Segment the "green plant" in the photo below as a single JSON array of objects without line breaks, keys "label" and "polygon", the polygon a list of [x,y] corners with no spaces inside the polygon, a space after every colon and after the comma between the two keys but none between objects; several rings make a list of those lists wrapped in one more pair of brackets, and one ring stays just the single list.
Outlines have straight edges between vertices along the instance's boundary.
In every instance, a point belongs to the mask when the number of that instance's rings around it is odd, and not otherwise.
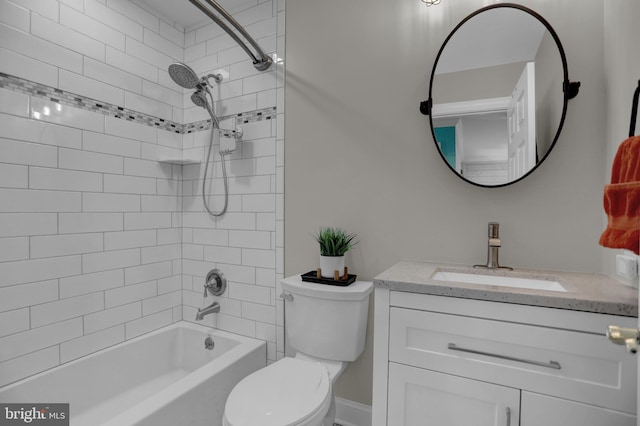
[{"label": "green plant", "polygon": [[342,256],[355,245],[359,242],[353,240],[357,237],[355,233],[348,233],[342,229],[329,227],[321,227],[315,237],[320,246],[321,255],[326,256]]}]

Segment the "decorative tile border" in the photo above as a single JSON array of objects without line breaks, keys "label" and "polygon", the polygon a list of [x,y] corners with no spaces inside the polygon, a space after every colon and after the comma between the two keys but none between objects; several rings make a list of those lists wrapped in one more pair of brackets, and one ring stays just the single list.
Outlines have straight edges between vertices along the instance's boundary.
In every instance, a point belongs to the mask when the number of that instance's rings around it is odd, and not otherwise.
[{"label": "decorative tile border", "polygon": [[[25,79],[6,74],[0,72],[0,88],[6,89],[49,100],[53,102],[86,110],[156,128],[180,134],[186,134],[211,129],[212,124],[211,120],[204,120],[192,123],[182,124],[143,113],[112,104],[104,102]],[[272,119],[276,117],[276,106],[262,109],[220,117],[220,121],[235,117],[237,125]],[[222,136],[229,137],[235,134],[235,130],[222,130]]]}]

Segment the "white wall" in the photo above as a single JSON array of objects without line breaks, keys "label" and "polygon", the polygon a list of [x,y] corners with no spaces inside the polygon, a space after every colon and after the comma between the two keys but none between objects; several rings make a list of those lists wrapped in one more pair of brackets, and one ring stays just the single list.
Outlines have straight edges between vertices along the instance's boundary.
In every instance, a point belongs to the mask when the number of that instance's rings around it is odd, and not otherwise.
[{"label": "white wall", "polygon": [[[220,266],[231,281],[218,326],[269,341],[269,359],[276,358],[275,280],[282,246],[282,187],[278,177],[282,167],[283,130],[277,125],[283,115],[281,70],[260,75],[230,46],[219,52],[208,28],[184,33],[184,29],[125,0],[46,1],[0,0],[0,141],[0,386],[182,319],[193,320],[196,307],[202,306],[202,286],[205,270]],[[158,163],[158,154],[181,155],[184,147],[204,151],[205,131],[184,135],[175,131],[202,117],[184,100],[189,98],[169,77],[166,67],[175,60],[187,61],[199,71],[220,66],[227,72],[223,98],[215,105],[220,115],[250,120],[244,126],[246,140],[230,162],[232,203],[229,214],[223,220],[211,221],[194,204],[201,168]],[[262,31],[258,37],[269,53],[284,49],[284,43],[282,4],[270,0],[245,7],[241,12],[241,22],[251,20]],[[270,121],[250,114],[277,106]],[[251,247],[254,232],[265,247]],[[238,257],[225,256],[230,252],[239,253]],[[212,167],[219,174],[220,162]]]},{"label": "white wall", "polygon": [[[475,187],[454,176],[440,158],[432,139],[428,119],[418,112],[419,103],[427,98],[429,77],[439,47],[452,28],[470,12],[491,2],[476,0],[444,1],[428,9],[420,0],[380,0],[326,1],[300,0],[287,3],[287,102],[285,271],[287,275],[315,269],[319,252],[311,234],[321,225],[340,226],[358,234],[361,242],[346,259],[351,272],[369,280],[402,258],[469,264],[485,262],[487,221],[501,222],[501,263],[516,267],[593,272],[602,272],[602,251],[597,242],[602,228],[602,186],[604,182],[605,128],[602,100],[605,93],[604,62],[603,5],[602,0],[532,0],[520,1],[543,15],[557,31],[567,53],[570,79],[583,82],[579,96],[570,102],[564,130],[550,157],[529,178],[508,187],[488,189]],[[337,385],[337,396],[370,404],[372,355],[370,341],[361,359],[349,367]]]}]

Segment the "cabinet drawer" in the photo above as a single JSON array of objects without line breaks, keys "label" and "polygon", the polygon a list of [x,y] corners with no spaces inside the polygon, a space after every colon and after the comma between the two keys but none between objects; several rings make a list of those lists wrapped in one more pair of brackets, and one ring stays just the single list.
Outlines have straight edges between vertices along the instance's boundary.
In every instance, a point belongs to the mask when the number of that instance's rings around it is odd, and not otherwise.
[{"label": "cabinet drawer", "polygon": [[401,363],[560,397],[634,414],[636,409],[636,365],[635,358],[607,341],[607,337],[593,334],[492,320],[400,308],[390,308],[389,360]]}]

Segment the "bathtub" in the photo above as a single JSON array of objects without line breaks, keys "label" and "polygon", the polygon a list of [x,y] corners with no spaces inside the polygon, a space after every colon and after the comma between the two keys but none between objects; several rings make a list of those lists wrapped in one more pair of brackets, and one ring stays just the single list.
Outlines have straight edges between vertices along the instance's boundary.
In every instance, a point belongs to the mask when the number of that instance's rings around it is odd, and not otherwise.
[{"label": "bathtub", "polygon": [[[266,365],[266,346],[265,342],[186,322],[180,322],[73,361],[15,383],[0,388],[0,401],[4,403],[70,403],[70,426],[127,426],[134,425],[173,426],[194,425],[221,426],[225,400],[235,384],[249,374]],[[208,334],[216,344],[212,350],[206,349],[204,342]]]}]

